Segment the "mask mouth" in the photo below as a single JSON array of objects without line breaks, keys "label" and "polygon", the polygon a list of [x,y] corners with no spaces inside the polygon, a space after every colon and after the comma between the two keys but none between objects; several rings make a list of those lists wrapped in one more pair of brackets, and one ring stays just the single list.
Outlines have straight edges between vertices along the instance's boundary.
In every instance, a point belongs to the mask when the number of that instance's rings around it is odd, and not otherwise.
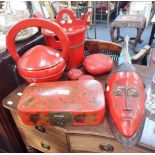
[{"label": "mask mouth", "polygon": [[124,119],[122,120],[126,121],[130,121],[134,118],[130,117],[126,117],[128,116],[122,118]]},{"label": "mask mouth", "polygon": [[123,120],[130,120],[134,119],[133,114],[133,112],[128,113],[124,112],[123,111],[121,116]]}]

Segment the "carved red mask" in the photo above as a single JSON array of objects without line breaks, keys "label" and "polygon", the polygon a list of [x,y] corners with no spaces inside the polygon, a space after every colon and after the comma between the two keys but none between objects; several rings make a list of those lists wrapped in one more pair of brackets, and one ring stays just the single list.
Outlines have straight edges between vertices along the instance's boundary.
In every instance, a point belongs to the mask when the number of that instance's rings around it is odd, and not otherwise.
[{"label": "carved red mask", "polygon": [[122,66],[124,65],[118,66],[118,68],[111,75],[109,78],[107,83],[106,96],[108,104],[108,108],[111,116],[116,127],[122,136],[129,138],[133,136],[136,132],[139,127],[141,122],[144,117],[145,111],[145,106],[146,94],[145,92],[143,83],[140,77],[135,71],[133,67],[134,66],[127,64],[129,65]]}]

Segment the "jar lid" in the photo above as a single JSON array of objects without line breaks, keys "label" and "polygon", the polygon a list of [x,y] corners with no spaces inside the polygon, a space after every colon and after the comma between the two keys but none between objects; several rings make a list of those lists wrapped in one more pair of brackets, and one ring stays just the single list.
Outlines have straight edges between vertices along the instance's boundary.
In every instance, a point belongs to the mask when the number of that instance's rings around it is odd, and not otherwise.
[{"label": "jar lid", "polygon": [[61,57],[61,55],[59,51],[49,47],[41,45],[37,45],[29,50],[19,59],[18,64],[19,67],[25,70],[32,71],[42,70],[53,67],[57,66],[60,63],[65,60]]},{"label": "jar lid", "polygon": [[[85,26],[81,25],[75,25],[69,26],[71,25],[65,26],[60,25],[66,34],[69,35],[77,34],[85,30]],[[49,36],[55,34],[53,32],[47,29],[44,29],[44,27],[41,31],[43,35],[45,35]]]}]

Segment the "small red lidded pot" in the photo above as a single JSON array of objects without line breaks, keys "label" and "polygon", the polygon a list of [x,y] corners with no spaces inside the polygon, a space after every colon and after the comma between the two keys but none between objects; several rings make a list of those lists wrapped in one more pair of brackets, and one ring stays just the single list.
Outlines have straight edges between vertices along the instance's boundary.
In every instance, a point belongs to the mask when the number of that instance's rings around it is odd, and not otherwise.
[{"label": "small red lidded pot", "polygon": [[67,77],[71,80],[78,80],[83,74],[83,72],[79,69],[72,69],[67,73]]}]

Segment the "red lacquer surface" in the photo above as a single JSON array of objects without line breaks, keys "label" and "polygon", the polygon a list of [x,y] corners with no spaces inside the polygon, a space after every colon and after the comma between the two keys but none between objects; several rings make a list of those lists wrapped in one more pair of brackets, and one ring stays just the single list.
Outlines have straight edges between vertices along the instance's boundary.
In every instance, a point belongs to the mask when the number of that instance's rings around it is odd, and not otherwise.
[{"label": "red lacquer surface", "polygon": [[[51,21],[49,21],[42,19],[36,19],[30,18],[32,19],[27,19],[20,22],[13,26],[8,32],[6,41],[8,50],[14,60],[16,61],[20,75],[27,81],[31,83],[32,81],[39,82],[41,78],[41,82],[52,81],[57,80],[65,69],[67,60],[68,60],[69,50],[69,41],[68,37],[63,31],[59,25]],[[15,43],[15,38],[18,32],[29,27],[39,27],[48,29],[52,31],[57,35],[61,42],[62,50],[61,54],[59,51],[52,48],[41,45],[38,45],[30,49],[20,57],[19,56],[16,50]]]},{"label": "red lacquer surface", "polygon": [[103,74],[110,71],[113,68],[114,64],[114,63],[111,57],[107,55],[103,54],[92,54],[85,58],[83,65],[86,70],[90,73],[94,75],[98,75]]},{"label": "red lacquer surface", "polygon": [[[76,18],[75,12],[70,9],[64,8],[59,11],[55,20],[53,20],[54,22],[59,24],[64,32],[64,33],[68,35],[70,41],[70,45],[69,60],[67,64],[67,68],[74,68],[78,67],[83,63],[84,57],[84,48],[85,36],[86,26],[89,24],[88,19],[90,12],[87,12],[84,17],[85,18]],[[52,47],[55,48],[61,48],[60,40],[57,39],[57,34],[54,33],[46,29],[42,29],[42,33],[44,37],[44,39],[47,45]],[[63,15],[67,14],[69,16],[70,20],[71,21],[66,20],[62,20],[63,16]]]},{"label": "red lacquer surface", "polygon": [[95,78],[93,76],[89,75],[83,75],[81,76],[80,76],[79,80],[93,80]]},{"label": "red lacquer surface", "polygon": [[145,106],[146,94],[145,92],[143,83],[141,79],[138,75],[138,74],[134,72],[125,71],[123,72],[116,72],[111,75],[107,83],[107,85],[106,96],[110,114],[116,126],[119,131],[123,136],[128,138],[132,137],[139,127],[140,124],[144,117],[145,110]]},{"label": "red lacquer surface", "polygon": [[[105,102],[104,93],[102,85],[98,81],[94,80],[84,80],[80,81],[66,81],[47,83],[42,83],[32,84],[30,85],[24,90],[23,95],[20,99],[18,105],[18,111],[21,118],[25,124],[30,125],[38,124],[43,125],[48,125],[51,119],[49,115],[53,113],[58,112],[62,114],[70,114],[71,118],[69,119],[67,123],[69,123],[73,125],[94,125],[98,124],[102,122],[104,118],[105,108]],[[32,114],[34,117],[34,121],[33,122],[30,118]],[[37,118],[35,118],[36,115]],[[65,115],[64,118],[65,120]]]},{"label": "red lacquer surface", "polygon": [[71,80],[78,80],[80,77],[81,75],[82,77],[83,73],[80,69],[72,69],[67,73],[67,77]]}]

